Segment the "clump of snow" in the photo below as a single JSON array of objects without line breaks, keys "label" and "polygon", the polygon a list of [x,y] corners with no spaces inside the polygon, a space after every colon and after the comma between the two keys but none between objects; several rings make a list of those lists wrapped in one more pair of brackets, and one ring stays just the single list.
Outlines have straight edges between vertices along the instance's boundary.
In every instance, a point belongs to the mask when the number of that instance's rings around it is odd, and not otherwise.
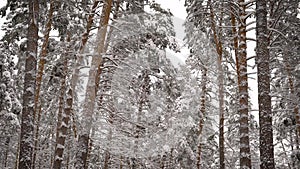
[{"label": "clump of snow", "polygon": [[11,73],[8,71],[4,71],[3,74],[4,77],[10,79],[11,77]]},{"label": "clump of snow", "polygon": [[3,83],[1,83],[0,86],[0,92],[2,92],[6,90],[6,85]]}]

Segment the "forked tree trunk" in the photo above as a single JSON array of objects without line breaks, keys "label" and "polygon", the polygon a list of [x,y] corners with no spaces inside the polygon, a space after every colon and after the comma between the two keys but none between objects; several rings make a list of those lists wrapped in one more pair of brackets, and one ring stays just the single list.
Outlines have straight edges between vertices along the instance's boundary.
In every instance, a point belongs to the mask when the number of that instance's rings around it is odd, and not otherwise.
[{"label": "forked tree trunk", "polygon": [[246,4],[244,0],[239,0],[238,3],[239,12],[238,33],[239,37],[238,56],[238,67],[237,71],[238,79],[239,103],[240,104],[238,112],[239,112],[240,118],[240,125],[239,129],[240,133],[240,168],[243,169],[251,169],[251,156],[249,140],[249,118],[248,87],[247,64],[247,58],[246,31]]},{"label": "forked tree trunk", "polygon": [[21,121],[20,149],[19,156],[18,167],[24,169],[31,169],[33,161],[32,157],[33,153],[34,125],[34,110],[35,106],[34,101],[36,85],[35,75],[36,73],[36,62],[38,42],[38,24],[39,8],[39,4],[38,0],[29,0],[29,14],[28,23],[27,46],[27,53],[25,65],[24,91],[23,94],[23,107]]},{"label": "forked tree trunk", "polygon": [[100,1],[98,0],[94,0],[93,6],[92,6],[90,14],[88,17],[88,19],[86,28],[86,32],[82,35],[81,42],[79,50],[79,54],[78,54],[75,66],[74,72],[72,78],[72,90],[75,91],[77,83],[78,83],[80,71],[80,67],[83,61],[83,57],[82,55],[84,52],[85,47],[88,40],[92,25],[93,25],[94,18],[95,12]]},{"label": "forked tree trunk", "polygon": [[97,47],[95,50],[95,55],[92,59],[92,64],[89,72],[89,76],[85,99],[83,112],[85,116],[83,120],[83,127],[78,139],[78,143],[79,151],[77,155],[77,160],[74,167],[80,169],[84,168],[84,169],[88,168],[87,163],[87,159],[89,147],[89,140],[90,130],[92,126],[92,118],[94,110],[96,98],[96,94],[98,89],[101,72],[102,68],[101,67],[103,59],[102,60],[102,55],[104,51],[107,27],[112,6],[112,0],[106,0],[102,10],[101,18],[98,30],[97,37],[98,42]]},{"label": "forked tree trunk", "polygon": [[[88,18],[86,29],[86,32],[82,35],[81,42],[79,50],[79,54],[77,55],[77,59],[75,65],[74,71],[72,74],[71,87],[72,88],[68,90],[72,93],[69,94],[72,96],[72,104],[70,108],[70,110],[73,110],[73,105],[76,97],[75,92],[76,94],[76,87],[79,79],[80,71],[80,66],[82,65],[83,61],[83,57],[82,55],[84,52],[85,47],[88,40],[91,29],[94,19],[95,12],[100,1],[98,0],[94,0],[94,2],[92,6],[90,14]],[[77,129],[76,124],[74,111],[71,111],[72,121],[73,121],[72,125],[72,129],[74,134],[75,139],[77,136]]]},{"label": "forked tree trunk", "polygon": [[267,25],[267,4],[266,0],[256,0],[256,33],[257,45],[256,49],[258,77],[258,93],[259,115],[259,121],[260,131],[259,129],[260,137],[260,169],[266,169],[275,168],[274,155],[273,135],[272,124],[271,98],[270,93],[270,70],[269,66],[270,58],[269,49],[268,51],[269,42],[268,35],[269,33]]}]

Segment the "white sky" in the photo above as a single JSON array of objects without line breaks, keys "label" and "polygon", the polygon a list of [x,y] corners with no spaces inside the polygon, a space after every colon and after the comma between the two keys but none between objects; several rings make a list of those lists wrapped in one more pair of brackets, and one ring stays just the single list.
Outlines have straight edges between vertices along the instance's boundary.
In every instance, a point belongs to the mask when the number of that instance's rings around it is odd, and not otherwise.
[{"label": "white sky", "polygon": [[154,1],[158,3],[162,5],[160,6],[166,9],[170,9],[170,10],[174,16],[184,20],[185,19],[187,15],[184,5],[184,0],[156,0]]}]

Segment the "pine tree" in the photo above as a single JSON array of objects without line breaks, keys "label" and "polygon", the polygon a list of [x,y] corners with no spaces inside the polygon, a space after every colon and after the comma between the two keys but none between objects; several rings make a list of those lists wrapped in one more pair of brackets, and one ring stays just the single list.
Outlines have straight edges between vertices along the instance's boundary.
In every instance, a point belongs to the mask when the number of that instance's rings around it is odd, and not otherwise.
[{"label": "pine tree", "polygon": [[86,94],[83,113],[84,113],[86,117],[83,122],[84,126],[83,130],[78,139],[79,151],[77,159],[76,168],[87,168],[87,160],[90,134],[92,118],[95,106],[95,101],[100,79],[102,62],[102,55],[105,51],[104,50],[105,41],[106,37],[107,27],[112,6],[112,0],[108,0],[104,3],[104,7],[102,10],[101,18],[99,26],[97,35],[98,43],[97,47],[95,50],[95,55],[92,59],[92,64],[89,72],[89,76]]},{"label": "pine tree", "polygon": [[[224,136],[224,78],[222,65],[223,57],[223,43],[221,38],[222,28],[223,12],[221,11],[220,13],[219,24],[218,26],[216,22],[214,8],[212,2],[209,0],[208,3],[209,4],[211,27],[216,50],[218,55],[217,61],[218,73],[218,89],[219,109],[219,149],[220,165],[220,169],[225,169],[225,152],[224,141],[225,143]],[[220,6],[221,6],[222,9],[222,3]]]},{"label": "pine tree", "polygon": [[261,163],[260,168],[264,169],[271,168],[275,168],[274,157],[273,137],[272,122],[271,102],[270,89],[270,70],[269,65],[270,59],[268,47],[269,41],[267,36],[269,33],[267,25],[267,4],[265,0],[256,1],[256,33],[257,39],[256,37],[257,43],[256,53],[258,68],[258,94],[259,114],[260,136],[260,159]]},{"label": "pine tree", "polygon": [[[295,87],[296,83],[296,77],[294,72],[299,60],[296,53],[300,50],[296,47],[299,43],[297,35],[299,20],[296,16],[298,15],[297,9],[299,5],[298,1],[291,0],[281,1],[282,2],[272,1],[267,4],[268,14],[269,39],[269,48],[271,61],[270,66],[271,71],[275,73],[272,77],[271,86],[272,95],[274,98],[274,116],[273,120],[276,127],[274,130],[276,138],[274,144],[283,151],[280,153],[275,152],[275,160],[279,167],[293,167],[297,168],[299,161],[296,157],[298,153],[299,137],[299,110],[296,102],[297,98],[297,91]],[[288,163],[282,164],[282,159],[288,160]],[[295,101],[290,101],[289,99],[293,100]]]},{"label": "pine tree", "polygon": [[37,0],[31,0],[28,7],[29,9],[28,27],[27,42],[27,53],[25,65],[24,91],[23,96],[23,102],[22,119],[21,128],[20,147],[20,151],[18,165],[19,168],[30,169],[32,165],[33,142],[34,124],[33,126],[34,120],[33,122],[34,110],[34,103],[35,85],[36,62],[38,43],[38,28],[39,4]]},{"label": "pine tree", "polygon": [[0,144],[1,145],[0,152],[1,152],[0,159],[1,163],[0,164],[3,168],[13,167],[15,158],[18,158],[15,156],[17,150],[13,147],[17,147],[18,133],[20,126],[17,114],[18,116],[21,111],[21,105],[19,102],[16,92],[16,85],[14,79],[14,70],[15,66],[12,55],[8,50],[7,43],[1,42],[0,45],[1,56],[0,57],[0,98],[0,114],[1,118],[0,123],[1,127],[0,134],[1,139]]},{"label": "pine tree", "polygon": [[[65,58],[63,58],[63,70],[61,80],[60,89],[59,108],[57,117],[56,134],[56,138],[55,151],[54,158],[53,169],[57,169],[62,168],[63,157],[65,149],[66,144],[65,144],[68,132],[70,119],[70,110],[68,110],[70,103],[69,97],[71,96],[67,93],[67,84],[68,64],[69,58],[70,40],[70,36],[69,34],[67,38],[66,36],[67,41],[67,45],[65,55],[64,53]],[[67,97],[65,100],[65,95],[67,95]]]},{"label": "pine tree", "polygon": [[246,7],[247,5],[244,0],[239,0],[237,6],[238,4],[238,9],[239,13],[238,14],[239,18],[238,27],[239,42],[238,51],[237,70],[238,78],[239,100],[240,108],[239,107],[240,121],[240,167],[244,169],[250,169],[251,167],[251,157],[249,139],[249,112],[248,87],[247,64],[247,53],[246,48],[247,50],[246,35],[246,18],[247,20],[246,11]]},{"label": "pine tree", "polygon": [[42,50],[39,58],[38,67],[36,78],[36,82],[35,101],[34,117],[35,129],[34,145],[33,160],[33,168],[35,168],[36,155],[38,150],[37,149],[39,138],[39,127],[41,117],[41,113],[40,96],[42,81],[44,72],[45,62],[46,62],[47,48],[49,44],[49,37],[52,25],[52,20],[54,9],[54,1],[51,1],[50,4],[50,8],[48,14],[48,20],[46,24],[46,30],[43,43],[42,46]]}]

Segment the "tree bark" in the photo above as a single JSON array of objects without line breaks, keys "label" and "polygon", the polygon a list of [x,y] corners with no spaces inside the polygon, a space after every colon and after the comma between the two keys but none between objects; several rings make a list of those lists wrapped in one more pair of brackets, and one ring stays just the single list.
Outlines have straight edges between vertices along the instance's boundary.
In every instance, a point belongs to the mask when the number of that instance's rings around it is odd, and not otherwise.
[{"label": "tree bark", "polygon": [[20,147],[18,164],[19,168],[26,169],[31,169],[33,161],[32,157],[33,153],[33,144],[34,144],[33,140],[34,134],[33,136],[34,128],[34,109],[35,107],[34,100],[36,85],[35,75],[36,73],[36,62],[38,42],[38,25],[39,5],[38,0],[29,0],[29,18],[27,40],[27,53],[25,65],[24,91],[23,96],[23,107],[21,121],[22,119],[21,126]]},{"label": "tree bark", "polygon": [[[105,96],[105,94],[103,93],[111,91],[111,84],[112,78],[111,78],[113,70],[114,69],[109,67],[105,68],[106,64],[111,65],[109,64],[114,64],[110,61],[104,60],[103,63],[103,77],[102,81],[104,81],[104,85],[102,82],[101,86],[103,89],[99,98],[99,104],[101,108],[103,105],[103,99]],[[104,165],[104,169],[108,169],[109,168],[109,164],[111,160],[111,155],[108,149],[106,151],[105,149]],[[107,39],[105,43],[104,51],[107,51],[108,47],[110,43],[111,38],[114,28],[112,27],[110,27],[109,31],[107,34]],[[120,5],[120,0],[117,0],[115,6],[113,18],[113,20],[116,20],[118,18]],[[110,127],[107,138],[108,141],[111,141],[112,137],[112,131]],[[113,117],[114,115],[112,111],[109,116],[110,119],[109,122],[112,126],[113,122]],[[106,76],[105,74],[106,72]]]},{"label": "tree bark", "polygon": [[219,151],[220,165],[220,169],[225,169],[225,148],[224,141],[225,143],[224,132],[224,94],[224,78],[222,66],[222,57],[219,57],[218,62],[218,79],[219,87],[218,91],[219,97]]},{"label": "tree bark", "polygon": [[[73,97],[72,100],[72,107],[71,105],[70,109],[73,110],[74,97],[75,98],[76,98],[76,94],[75,96],[76,91],[76,87],[79,79],[80,71],[80,67],[83,62],[83,58],[82,54],[84,53],[85,46],[88,40],[89,34],[91,30],[91,28],[93,24],[95,12],[100,1],[98,0],[94,0],[93,6],[92,6],[90,14],[88,18],[86,29],[86,32],[82,35],[81,42],[79,50],[79,54],[77,55],[77,59],[75,64],[75,68],[73,73],[72,76],[71,89],[68,89],[73,93],[69,94]],[[73,122],[72,127],[75,139],[77,136],[77,128],[75,122],[74,112],[75,111],[71,111],[71,114]]]},{"label": "tree bark", "polygon": [[89,34],[91,30],[91,28],[93,24],[95,12],[100,1],[98,0],[94,0],[94,2],[90,13],[91,13],[88,18],[86,29],[86,32],[82,35],[81,42],[79,50],[79,52],[74,71],[72,78],[72,90],[75,91],[76,87],[79,77],[80,71],[80,67],[83,61],[83,59],[82,55],[84,51],[85,46],[88,40]]},{"label": "tree bark", "polygon": [[88,168],[87,164],[87,160],[89,145],[89,140],[90,130],[92,126],[92,118],[94,110],[97,91],[99,86],[99,82],[102,68],[101,67],[103,59],[102,60],[102,55],[104,51],[107,27],[112,6],[112,0],[106,0],[104,5],[102,11],[100,22],[98,29],[97,38],[98,42],[97,47],[95,50],[96,55],[92,59],[92,64],[89,72],[89,76],[84,106],[83,112],[85,116],[85,119],[83,119],[83,130],[80,134],[78,140],[79,151],[77,155],[77,160],[74,168],[82,169],[83,167],[84,169]]},{"label": "tree bark", "polygon": [[238,82],[239,100],[240,106],[238,111],[240,115],[240,128],[239,126],[240,134],[240,168],[245,169],[251,169],[251,155],[249,142],[249,113],[248,108],[249,110],[248,95],[248,87],[247,64],[247,56],[246,33],[246,4],[244,0],[239,0],[238,2],[239,12],[239,16],[238,21],[239,19],[238,33],[239,37],[238,56],[238,64],[239,68],[237,70],[238,78]]},{"label": "tree bark", "polygon": [[[71,96],[73,97],[72,102],[72,107],[69,108],[73,110],[73,106],[74,98],[76,98],[76,96],[74,92],[76,92],[76,87],[79,79],[80,71],[80,67],[83,62],[83,58],[82,54],[84,53],[85,46],[88,40],[90,31],[93,24],[95,12],[100,1],[98,0],[94,0],[94,2],[92,6],[90,14],[88,17],[87,25],[86,28],[86,32],[82,35],[81,42],[78,55],[77,56],[77,60],[76,60],[74,72],[72,73],[72,77],[71,90],[69,89],[72,93]],[[73,122],[72,127],[74,135],[74,137],[77,137],[77,128],[75,124],[75,122],[74,111],[71,111],[72,114],[71,114]]]},{"label": "tree bark", "polygon": [[268,35],[269,33],[267,25],[267,5],[265,0],[256,0],[256,35],[257,43],[256,52],[257,60],[258,68],[257,66],[258,72],[258,93],[259,115],[259,119],[260,131],[259,129],[260,137],[260,168],[263,169],[275,168],[274,155],[273,135],[272,124],[271,98],[270,93],[270,70],[269,66],[270,58],[269,49],[268,51],[269,42]]},{"label": "tree bark", "polygon": [[[64,55],[67,58],[64,58],[64,65],[63,76],[61,79],[61,89],[59,103],[59,107],[57,121],[56,141],[55,148],[54,158],[53,169],[59,169],[62,167],[63,155],[65,148],[65,141],[67,137],[69,125],[70,117],[71,109],[70,111],[70,106],[73,98],[70,96],[72,93],[72,89],[68,89],[68,93],[66,93],[66,80],[68,69],[69,50],[70,46],[68,46]],[[70,35],[68,35],[67,39],[67,43],[70,43]],[[65,95],[67,94],[67,99],[65,104]]]},{"label": "tree bark", "polygon": [[41,116],[41,112],[39,100],[41,87],[43,74],[44,72],[44,67],[46,60],[45,58],[47,54],[47,48],[49,40],[49,37],[52,25],[52,21],[54,9],[54,0],[51,0],[50,3],[50,8],[48,14],[48,19],[46,25],[46,31],[43,42],[41,52],[40,58],[38,65],[38,70],[36,78],[36,84],[35,103],[34,114],[35,130],[34,145],[33,160],[33,164],[32,168],[34,169],[35,168],[35,164],[36,156],[38,149],[37,150],[38,145],[39,129],[39,124]]},{"label": "tree bark", "polygon": [[[216,48],[216,49],[218,56],[217,60],[218,74],[218,85],[219,109],[219,151],[220,165],[220,169],[225,169],[225,156],[224,137],[224,87],[223,80],[224,78],[222,66],[223,50],[222,44],[221,42],[219,33],[218,34],[217,29],[215,21],[215,14],[211,3],[209,0],[210,14],[211,23],[211,27],[213,34],[214,41]],[[223,18],[222,14],[220,20],[220,26],[222,23],[222,16]],[[218,31],[220,32],[221,30]]]}]

